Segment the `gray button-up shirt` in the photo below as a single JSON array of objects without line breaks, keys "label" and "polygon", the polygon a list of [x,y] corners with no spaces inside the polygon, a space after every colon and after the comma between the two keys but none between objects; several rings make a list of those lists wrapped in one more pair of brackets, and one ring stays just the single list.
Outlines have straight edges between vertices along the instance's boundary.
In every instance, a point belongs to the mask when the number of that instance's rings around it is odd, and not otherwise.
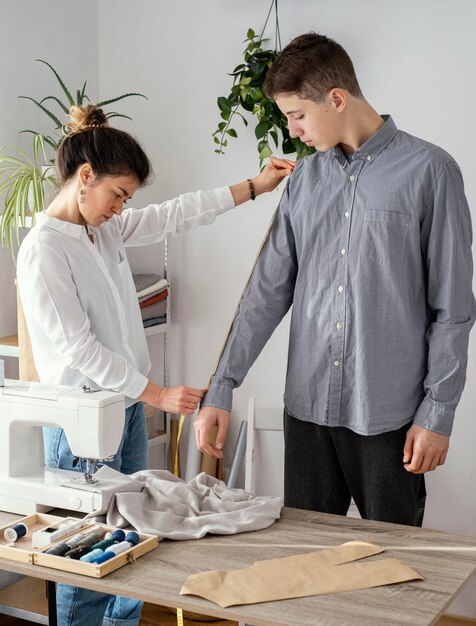
[{"label": "gray button-up shirt", "polygon": [[293,305],[284,402],[289,413],[297,418],[329,426],[344,426],[367,436],[397,429],[410,421],[435,432],[449,435],[465,380],[468,338],[476,311],[472,289],[471,222],[460,171],[453,158],[441,149],[397,129],[390,117],[376,134],[355,152],[349,164],[340,147],[300,160],[290,178],[267,239],[244,294],[223,353],[203,404],[231,409],[233,388],[238,386],[288,309]]}]

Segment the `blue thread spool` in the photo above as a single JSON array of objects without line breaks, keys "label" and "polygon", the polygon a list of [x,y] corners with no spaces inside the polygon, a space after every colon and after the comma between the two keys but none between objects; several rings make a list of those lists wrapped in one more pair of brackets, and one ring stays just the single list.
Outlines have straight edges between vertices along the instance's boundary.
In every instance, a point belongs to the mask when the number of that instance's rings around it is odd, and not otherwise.
[{"label": "blue thread spool", "polygon": [[131,543],[123,541],[119,543],[111,546],[102,554],[92,560],[93,563],[100,564],[127,550],[131,549]]},{"label": "blue thread spool", "polygon": [[116,529],[113,533],[112,538],[114,543],[119,543],[125,540],[125,532],[121,529]]},{"label": "blue thread spool", "polygon": [[81,557],[80,558],[79,560],[83,562],[91,562],[97,557],[102,554],[103,554],[103,550],[96,548],[87,554]]},{"label": "blue thread spool", "polygon": [[27,534],[28,530],[27,526],[21,522],[17,524],[4,530],[4,537],[8,543],[14,543],[19,539]]},{"label": "blue thread spool", "polygon": [[139,543],[140,539],[139,534],[135,531],[129,531],[125,537],[125,541],[130,543],[132,545],[130,546],[135,546]]},{"label": "blue thread spool", "polygon": [[91,550],[100,549],[103,551],[107,549],[109,547],[114,544],[112,537],[111,538],[105,539],[95,544],[91,547]]},{"label": "blue thread spool", "polygon": [[63,542],[57,544],[45,551],[45,554],[60,556],[64,556],[65,553],[71,550],[70,546]]}]

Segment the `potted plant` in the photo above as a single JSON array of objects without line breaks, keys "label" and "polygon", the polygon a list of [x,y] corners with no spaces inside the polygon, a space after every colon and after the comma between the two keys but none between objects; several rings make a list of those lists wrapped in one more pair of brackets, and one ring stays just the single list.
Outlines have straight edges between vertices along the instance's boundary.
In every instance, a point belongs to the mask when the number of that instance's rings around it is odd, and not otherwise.
[{"label": "potted plant", "polygon": [[[24,130],[19,132],[33,134],[32,157],[28,156],[26,152],[15,146],[6,146],[0,149],[0,193],[6,193],[4,211],[0,223],[0,245],[4,247],[8,246],[14,258],[15,244],[19,243],[19,228],[34,225],[35,215],[45,209],[45,192],[49,190],[55,191],[58,186],[52,165],[47,163],[46,144],[54,150],[67,130],[60,118],[66,116],[73,105],[81,105],[90,100],[86,93],[86,80],[81,88],[74,91],[69,89],[52,65],[41,59],[36,60],[47,66],[53,73],[60,88],[60,97],[53,95],[47,96],[40,101],[28,96],[18,96],[34,103],[55,125],[52,134],[45,135],[33,130]],[[125,98],[135,96],[146,98],[143,94],[133,92],[124,94],[95,104],[102,108]],[[107,118],[118,117],[131,118],[115,111],[110,111],[105,113]],[[55,113],[51,108],[50,102],[54,103],[59,112]]]},{"label": "potted plant", "polygon": [[[265,48],[264,43],[269,40],[263,38],[263,33],[257,36],[254,30],[249,28],[245,41],[244,62],[235,67],[230,75],[233,76],[233,85],[229,94],[218,98],[217,102],[222,120],[212,135],[216,144],[215,153],[224,154],[224,150],[228,144],[228,137],[237,138],[237,133],[232,124],[239,117],[247,127],[248,121],[245,116],[250,114],[256,117],[257,123],[254,130],[257,143],[260,165],[272,154],[271,139],[277,149],[281,141],[281,149],[284,154],[296,153],[298,159],[313,153],[315,149],[307,146],[298,139],[290,137],[285,116],[281,112],[275,103],[264,95],[263,86],[267,72],[279,52],[275,49]],[[276,41],[279,37],[279,27],[277,27]]]},{"label": "potted plant", "polygon": [[[36,134],[33,139],[32,159],[20,148],[13,146],[7,146],[0,151],[0,192],[5,193],[5,206],[0,225],[0,243],[4,248],[7,244],[13,256],[14,252],[14,245],[13,234],[16,233],[16,243],[19,244],[19,227],[27,227],[27,217],[31,219],[30,225],[34,225],[35,214],[45,208],[45,188],[47,183],[52,189],[56,189],[56,180],[50,167],[45,168],[41,165],[47,161],[43,136]],[[2,154],[8,149],[12,150],[13,154]]]}]

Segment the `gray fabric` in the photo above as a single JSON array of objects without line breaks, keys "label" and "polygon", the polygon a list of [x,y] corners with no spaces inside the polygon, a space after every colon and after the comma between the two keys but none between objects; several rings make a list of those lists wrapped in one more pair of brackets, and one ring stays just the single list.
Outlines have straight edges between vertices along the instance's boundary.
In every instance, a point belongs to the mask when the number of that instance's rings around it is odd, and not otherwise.
[{"label": "gray fabric", "polygon": [[[225,535],[258,530],[268,527],[279,517],[283,503],[280,497],[257,496],[240,489],[229,489],[223,482],[204,473],[200,474],[187,483],[165,470],[148,470],[137,472],[127,477],[104,465],[97,473],[98,480],[104,479],[108,482],[118,474],[122,479],[131,481],[131,490],[118,493],[108,492],[109,498],[103,498],[103,508],[87,517],[116,527],[133,527],[140,532],[157,535],[162,538],[179,540],[198,539],[208,533]],[[137,483],[142,484],[142,490],[137,492]]]},{"label": "gray fabric", "polygon": [[240,305],[223,354],[202,406],[210,405],[230,410],[233,389],[240,384],[279,322],[293,304],[284,402],[289,413],[297,418],[326,426],[342,426],[367,436],[395,430],[412,420],[423,428],[450,435],[455,411],[465,383],[468,338],[476,313],[472,290],[471,221],[460,171],[454,160],[444,150],[398,130],[390,117],[376,134],[355,152],[349,164],[340,146],[300,160],[290,178],[270,233]]},{"label": "gray fabric", "polygon": [[156,274],[133,274],[133,279],[135,287],[137,292],[139,292],[154,284],[159,281],[162,277]]}]

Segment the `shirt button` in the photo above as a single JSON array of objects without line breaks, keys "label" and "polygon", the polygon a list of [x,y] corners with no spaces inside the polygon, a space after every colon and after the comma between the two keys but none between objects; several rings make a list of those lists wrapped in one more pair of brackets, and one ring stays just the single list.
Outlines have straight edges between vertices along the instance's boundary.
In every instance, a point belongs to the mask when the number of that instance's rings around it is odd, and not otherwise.
[{"label": "shirt button", "polygon": [[338,367],[340,364],[340,362],[336,360],[337,361],[333,361],[335,362],[333,363],[335,367]]},{"label": "shirt button", "polygon": [[342,327],[342,324],[339,322],[337,324],[336,322],[336,327],[339,331]]},{"label": "shirt button", "polygon": [[372,156],[370,155],[368,155],[367,158],[368,161],[371,161],[372,160]]},{"label": "shirt button", "polygon": [[344,289],[345,288],[341,285],[338,286],[338,290],[341,294],[342,293]]},{"label": "shirt button", "polygon": [[347,210],[344,214],[346,218],[349,218],[350,214],[349,210],[348,212]]},{"label": "shirt button", "polygon": [[354,181],[355,180],[355,176],[353,175],[352,175],[348,178],[350,178],[350,181]]},{"label": "shirt button", "polygon": [[345,255],[346,251],[344,247],[343,249],[340,250],[342,251],[340,251],[342,255]]}]

